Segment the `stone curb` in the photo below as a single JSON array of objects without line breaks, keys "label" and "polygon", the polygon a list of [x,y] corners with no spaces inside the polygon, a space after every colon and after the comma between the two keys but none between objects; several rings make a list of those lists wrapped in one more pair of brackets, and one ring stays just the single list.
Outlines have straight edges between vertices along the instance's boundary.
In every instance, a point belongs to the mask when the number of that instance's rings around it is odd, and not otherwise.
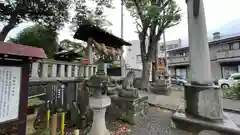
[{"label": "stone curb", "polygon": [[240,114],[240,110],[236,109],[225,108],[222,110],[229,112],[237,113]]},{"label": "stone curb", "polygon": [[158,107],[162,109],[165,109],[171,111],[176,111],[178,109],[175,109],[168,107],[154,104],[150,103],[147,103],[151,106]]},{"label": "stone curb", "polygon": [[[159,107],[159,108],[168,110],[172,111],[176,111],[178,109],[171,108],[166,106],[158,105],[150,103],[148,103],[150,106]],[[240,114],[240,110],[236,109],[225,108],[222,110],[229,112],[237,113]]]}]

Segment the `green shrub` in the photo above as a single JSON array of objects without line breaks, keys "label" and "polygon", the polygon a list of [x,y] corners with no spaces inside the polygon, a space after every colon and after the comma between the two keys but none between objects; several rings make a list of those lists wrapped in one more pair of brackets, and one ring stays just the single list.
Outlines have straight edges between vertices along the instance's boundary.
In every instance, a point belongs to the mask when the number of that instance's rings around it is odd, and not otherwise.
[{"label": "green shrub", "polygon": [[224,98],[235,99],[239,99],[240,101],[240,83],[237,84],[237,85],[230,88],[226,90],[223,90],[223,96]]},{"label": "green shrub", "polygon": [[32,135],[51,135],[50,129],[45,129],[41,131],[38,131]]}]

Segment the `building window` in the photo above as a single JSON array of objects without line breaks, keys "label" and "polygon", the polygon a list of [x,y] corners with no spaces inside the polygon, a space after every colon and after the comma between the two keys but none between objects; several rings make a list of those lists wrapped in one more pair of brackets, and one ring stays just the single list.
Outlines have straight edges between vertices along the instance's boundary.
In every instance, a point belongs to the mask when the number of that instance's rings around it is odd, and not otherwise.
[{"label": "building window", "polygon": [[234,50],[234,44],[233,43],[229,43],[229,50]]},{"label": "building window", "polygon": [[186,52],[182,52],[181,54],[180,52],[180,56],[186,56]]},{"label": "building window", "polygon": [[137,62],[141,62],[141,55],[136,55],[136,60]]},{"label": "building window", "polygon": [[222,70],[223,78],[225,78],[229,76],[234,73],[237,73],[238,71],[238,66],[236,65],[234,66],[222,66]]}]

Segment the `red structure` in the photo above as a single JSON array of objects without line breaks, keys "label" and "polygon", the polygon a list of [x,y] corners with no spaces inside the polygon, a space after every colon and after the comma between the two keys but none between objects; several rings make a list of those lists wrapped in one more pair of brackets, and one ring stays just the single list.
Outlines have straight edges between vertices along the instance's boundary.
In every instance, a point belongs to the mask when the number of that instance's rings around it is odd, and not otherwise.
[{"label": "red structure", "polygon": [[83,59],[82,62],[83,65],[88,65],[89,61],[88,63],[88,59]]},{"label": "red structure", "polygon": [[1,99],[0,106],[0,134],[4,134],[17,132],[20,135],[26,135],[26,124],[28,97],[28,87],[30,71],[30,65],[34,60],[47,58],[43,49],[39,48],[10,43],[0,42],[0,101]]}]

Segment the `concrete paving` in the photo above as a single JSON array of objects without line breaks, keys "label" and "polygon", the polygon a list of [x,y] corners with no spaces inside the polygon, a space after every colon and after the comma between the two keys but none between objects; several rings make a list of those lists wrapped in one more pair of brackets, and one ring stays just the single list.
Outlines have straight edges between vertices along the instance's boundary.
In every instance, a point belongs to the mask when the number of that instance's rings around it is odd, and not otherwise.
[{"label": "concrete paving", "polygon": [[[180,104],[184,104],[184,92],[183,87],[180,87],[174,86],[174,89],[178,89],[177,88],[180,90],[173,90],[169,96],[159,95],[153,93],[145,92],[140,91],[140,96],[148,96],[149,98],[149,100],[148,100],[150,104],[157,105],[161,107],[168,108],[174,110],[178,109],[177,108]],[[223,106],[225,109],[239,111],[240,114],[240,100],[223,99]]]},{"label": "concrete paving", "polygon": [[[175,90],[169,95],[171,96],[157,95],[152,93],[146,92],[140,92],[140,96],[148,96],[148,102],[153,105],[158,106],[161,108],[169,109],[173,111],[177,110],[178,106],[180,105],[184,105],[184,95],[183,91],[175,91]],[[228,110],[227,113],[231,119],[232,119],[234,123],[240,127],[240,100],[237,100],[223,99],[223,106]],[[234,110],[232,113],[231,110]]]},{"label": "concrete paving", "polygon": [[227,113],[234,123],[239,127],[240,127],[240,114],[236,113],[229,112]]},{"label": "concrete paving", "polygon": [[141,90],[140,95],[141,96],[148,96],[148,102],[153,105],[159,106],[164,108],[168,108],[172,110],[176,110],[177,108],[180,104],[184,104],[183,92],[179,91],[173,91],[170,96],[158,95],[152,93],[146,92],[142,92]]},{"label": "concrete paving", "polygon": [[129,135],[191,135],[191,134],[181,130],[173,128],[171,128],[171,116],[173,115],[171,111],[169,111],[154,107],[150,107],[149,110],[149,111],[145,117],[142,117],[139,123],[131,128],[131,133],[130,131]]}]

